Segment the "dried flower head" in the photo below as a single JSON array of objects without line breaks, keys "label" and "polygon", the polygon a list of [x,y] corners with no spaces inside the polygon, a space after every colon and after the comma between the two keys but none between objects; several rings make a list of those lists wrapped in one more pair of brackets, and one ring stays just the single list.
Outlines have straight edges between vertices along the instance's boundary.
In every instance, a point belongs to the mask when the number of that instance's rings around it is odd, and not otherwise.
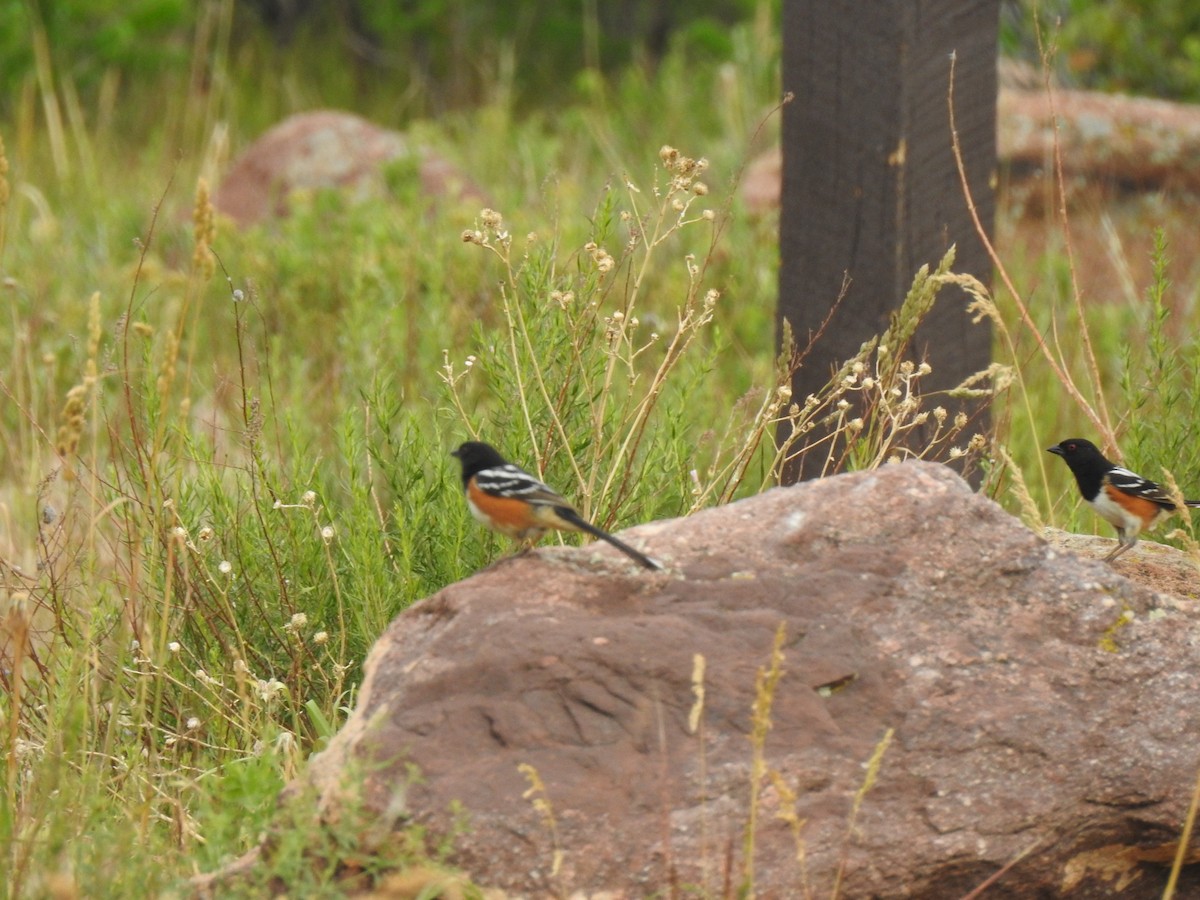
[{"label": "dried flower head", "polygon": [[87,384],[81,383],[74,386],[68,391],[60,416],[61,423],[57,434],[56,450],[64,465],[64,476],[69,480],[74,478],[73,461],[78,449],[79,443],[85,428],[85,415],[88,403],[89,391]]},{"label": "dried flower head", "polygon": [[214,259],[210,249],[215,239],[215,215],[207,181],[202,176],[197,183],[193,220],[194,251],[192,261],[193,270],[202,280],[206,280],[212,276],[215,269]]},{"label": "dried flower head", "polygon": [[257,690],[259,695],[262,700],[269,702],[275,699],[275,697],[285,690],[285,685],[274,678],[263,680],[261,679],[257,681]]},{"label": "dried flower head", "polygon": [[606,273],[612,270],[615,265],[615,259],[603,248],[591,242],[585,246],[585,249],[590,255],[598,270],[602,273]]}]

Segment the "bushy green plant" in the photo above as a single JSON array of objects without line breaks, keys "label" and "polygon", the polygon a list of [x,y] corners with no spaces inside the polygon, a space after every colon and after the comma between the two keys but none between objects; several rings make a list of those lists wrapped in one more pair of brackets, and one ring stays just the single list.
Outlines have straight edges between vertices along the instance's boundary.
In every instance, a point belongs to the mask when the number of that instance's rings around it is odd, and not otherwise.
[{"label": "bushy green plant", "polygon": [[1155,236],[1153,280],[1146,290],[1145,304],[1138,312],[1136,330],[1143,339],[1126,343],[1123,348],[1120,393],[1123,408],[1127,410],[1122,435],[1122,447],[1126,464],[1154,479],[1162,480],[1165,476],[1157,467],[1164,466],[1177,480],[1189,499],[1200,494],[1200,449],[1196,445],[1192,424],[1200,414],[1200,341],[1173,322],[1173,315],[1165,297],[1169,283],[1166,272],[1168,250],[1164,233],[1160,229]]},{"label": "bushy green plant", "polygon": [[1200,8],[1187,0],[1166,0],[1162,3],[1136,0],[1096,3],[1085,0],[1022,0],[1006,5],[1006,14],[1002,19],[1002,45],[1008,53],[1036,61],[1041,57],[1034,29],[1043,29],[1044,45],[1057,48],[1055,63],[1065,78],[1078,85],[1105,91],[1132,93],[1195,102],[1200,101]]},{"label": "bushy green plant", "polygon": [[133,77],[153,77],[166,68],[187,66],[191,48],[186,34],[195,22],[194,5],[181,0],[97,0],[82,0],[47,3],[10,2],[0,3],[0,85],[7,94],[40,67],[68,77],[79,87],[94,87],[107,71],[119,71]]}]

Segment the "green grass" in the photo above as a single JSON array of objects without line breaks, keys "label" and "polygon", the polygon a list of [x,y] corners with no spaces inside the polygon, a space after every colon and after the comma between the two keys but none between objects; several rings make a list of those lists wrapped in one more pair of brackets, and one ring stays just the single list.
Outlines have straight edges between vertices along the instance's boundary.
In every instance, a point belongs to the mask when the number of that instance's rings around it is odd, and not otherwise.
[{"label": "green grass", "polygon": [[[291,219],[245,233],[191,225],[204,141],[179,154],[166,148],[212,117],[202,97],[184,94],[176,107],[130,85],[120,107],[123,129],[75,126],[52,138],[36,121],[4,137],[8,164],[3,258],[10,325],[1,373],[0,438],[8,449],[0,473],[5,634],[0,722],[6,753],[0,833],[6,896],[154,894],[233,858],[272,833],[272,864],[244,891],[259,896],[276,876],[314,896],[332,892],[349,863],[335,846],[300,854],[311,829],[291,831],[276,818],[277,791],[352,708],[365,652],[394,616],[412,602],[478,570],[507,549],[469,519],[447,451],[476,433],[535,466],[610,528],[687,511],[694,491],[752,490],[769,477],[769,457],[731,471],[733,455],[756,456],[743,436],[775,378],[770,340],[774,251],[752,231],[733,228],[731,183],[771,102],[760,82],[772,64],[743,39],[737,76],[695,72],[673,59],[655,77],[636,70],[566,110],[517,118],[500,83],[478,109],[410,127],[487,187],[504,219],[480,221],[480,210],[432,210],[394,173],[392,194],[357,206],[323,194],[299,203]],[[280,112],[287,104],[248,87],[226,98],[230,111],[252,103]],[[709,162],[684,171],[658,158],[666,142]],[[706,102],[717,81],[735,102],[720,111]],[[653,239],[631,245],[634,221]],[[266,116],[246,115],[241,127],[258,130]]]},{"label": "green grass", "polygon": [[[732,192],[738,170],[775,129],[777,47],[761,22],[734,31],[734,60],[723,67],[670,54],[654,72],[636,66],[612,83],[584,79],[575,104],[518,116],[501,72],[478,108],[407,126],[487,188],[496,211],[426,208],[396,172],[391,195],[356,205],[322,194],[300,201],[292,218],[247,232],[192,227],[210,123],[235,115],[233,134],[253,134],[296,105],[311,105],[324,73],[341,86],[333,53],[290,60],[280,81],[240,78],[271,55],[248,43],[232,77],[214,94],[127,84],[104,122],[71,119],[59,135],[43,126],[44,95],[28,91],[6,142],[1,247],[6,315],[0,392],[0,615],[4,620],[0,691],[2,896],[149,896],[240,855],[269,832],[277,853],[267,874],[330,896],[352,829],[308,857],[300,852],[311,831],[277,814],[276,793],[352,708],[365,653],[394,616],[414,601],[476,571],[507,549],[469,520],[448,450],[477,435],[541,471],[600,524],[615,528],[750,494],[771,483],[779,460],[769,443],[778,419],[830,416],[861,438],[830,470],[883,463],[919,415],[936,416],[937,398],[920,395],[920,364],[871,343],[811,409],[778,389],[789,362],[774,358],[775,249],[771,224],[747,219]],[[1088,424],[1030,340],[1034,330],[1094,334],[1112,427],[1150,384],[1155,399],[1141,409],[1154,426],[1125,426],[1137,463],[1161,457],[1195,472],[1183,435],[1195,397],[1196,349],[1154,287],[1143,309],[1075,308],[1066,293],[1031,303],[1033,327],[1019,323],[1012,298],[1001,296],[992,313],[1007,329],[996,350],[1017,385],[997,402],[997,441],[1025,474],[1036,515],[1065,524],[1066,471],[1040,470],[1040,447]],[[902,334],[952,274],[944,268],[921,274],[893,333]],[[1015,276],[1018,294],[1047,267],[1059,292],[1070,286],[1060,256],[1029,261]],[[991,461],[990,490],[1016,510],[1011,470]],[[1072,352],[1061,354],[1091,403],[1100,396]],[[398,863],[437,855],[416,832]],[[947,424],[937,445],[966,447],[971,436]],[[361,100],[366,112],[387,108],[386,85]],[[268,879],[244,885],[248,897],[269,893]]]}]

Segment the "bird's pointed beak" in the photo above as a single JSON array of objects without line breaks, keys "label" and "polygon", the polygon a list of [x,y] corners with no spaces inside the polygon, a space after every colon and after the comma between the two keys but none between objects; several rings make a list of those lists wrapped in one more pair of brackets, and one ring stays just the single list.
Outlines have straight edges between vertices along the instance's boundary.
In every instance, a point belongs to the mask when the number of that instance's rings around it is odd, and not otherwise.
[{"label": "bird's pointed beak", "polygon": [[1057,444],[1048,448],[1047,447],[1047,452],[1057,455],[1061,456],[1065,456],[1065,452],[1061,446]]}]

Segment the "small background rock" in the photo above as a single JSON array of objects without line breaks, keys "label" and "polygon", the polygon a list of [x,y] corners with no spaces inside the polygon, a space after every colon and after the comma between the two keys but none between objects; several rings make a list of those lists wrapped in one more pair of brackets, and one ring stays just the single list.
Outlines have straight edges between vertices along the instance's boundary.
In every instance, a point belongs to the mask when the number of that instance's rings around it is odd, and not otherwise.
[{"label": "small background rock", "polygon": [[213,197],[216,209],[245,227],[287,213],[288,196],[297,190],[342,189],[352,197],[378,196],[384,192],[383,166],[398,160],[410,160],[423,193],[432,200],[469,201],[478,206],[486,205],[485,193],[451,163],[425,148],[413,146],[404,134],[382,128],[356,115],[330,110],[294,114],[263,134],[238,156]]}]

